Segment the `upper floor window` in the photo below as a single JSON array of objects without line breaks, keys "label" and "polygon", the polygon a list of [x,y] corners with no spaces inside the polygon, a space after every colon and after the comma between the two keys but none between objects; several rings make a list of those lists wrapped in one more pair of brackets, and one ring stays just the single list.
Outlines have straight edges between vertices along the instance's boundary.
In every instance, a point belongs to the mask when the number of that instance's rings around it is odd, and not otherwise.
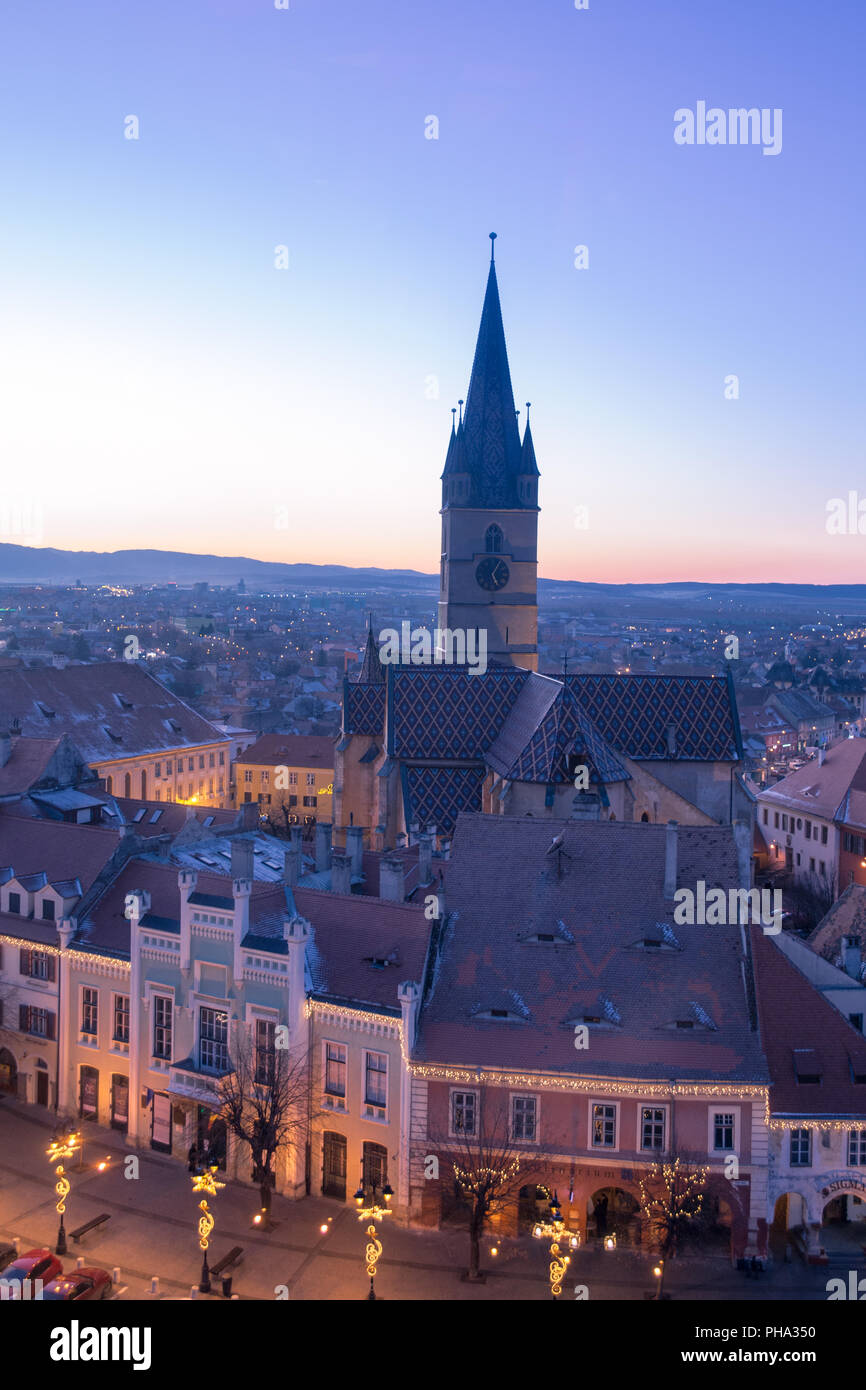
[{"label": "upper floor window", "polygon": [[98,1031],[98,992],[95,988],[84,987],[82,991],[82,1008],[81,1031],[91,1035],[96,1035]]},{"label": "upper floor window", "polygon": [[116,1042],[129,1043],[130,1015],[130,997],[123,995],[114,995],[114,1024],[113,1037]]},{"label": "upper floor window", "polygon": [[615,1105],[594,1104],[592,1108],[592,1147],[615,1147],[616,1139],[616,1109]]},{"label": "upper floor window", "polygon": [[376,1052],[367,1052],[365,1066],[365,1100],[367,1104],[383,1107],[387,1105],[387,1054]]},{"label": "upper floor window", "polygon": [[800,1128],[791,1130],[790,1139],[790,1166],[811,1166],[811,1130],[807,1128]]},{"label": "upper floor window", "polygon": [[489,526],[485,533],[485,549],[486,553],[501,553],[503,549],[504,536],[500,527],[494,523]]},{"label": "upper floor window", "polygon": [[477,1093],[473,1091],[453,1091],[451,1097],[451,1113],[452,1131],[456,1134],[474,1135],[476,1131],[476,1119]]},{"label": "upper floor window", "polygon": [[19,959],[20,973],[29,978],[48,981],[53,981],[55,977],[55,959],[53,955],[36,950],[21,949]]},{"label": "upper floor window", "polygon": [[21,897],[19,893],[10,892],[8,898],[8,912],[11,914],[21,914]]},{"label": "upper floor window", "polygon": [[866,1166],[866,1129],[849,1131],[848,1138],[848,1166]]},{"label": "upper floor window", "polygon": [[200,1011],[200,1029],[199,1033],[200,1051],[200,1065],[202,1069],[218,1072],[225,1072],[228,1068],[228,1049],[227,1044],[228,1018],[225,1011],[203,1006]]},{"label": "upper floor window", "polygon": [[733,1112],[716,1112],[713,1116],[713,1148],[717,1151],[730,1151],[734,1149],[735,1118]]},{"label": "upper floor window", "polygon": [[256,1022],[256,1037],[255,1042],[256,1056],[255,1081],[260,1084],[273,1084],[275,1073],[275,1034],[276,1024],[274,1020],[258,1018]]},{"label": "upper floor window", "polygon": [[660,1151],[664,1149],[665,1109],[658,1107],[641,1107],[641,1148],[645,1150],[656,1150]]},{"label": "upper floor window", "polygon": [[330,1095],[342,1098],[346,1097],[346,1080],[347,1050],[345,1045],[327,1042],[325,1052],[325,1092]]},{"label": "upper floor window", "polygon": [[536,1098],[531,1096],[512,1096],[512,1136],[514,1140],[532,1141],[536,1139],[537,1107]]},{"label": "upper floor window", "polygon": [[309,787],[314,787],[316,783],[316,777],[315,773],[308,772],[306,775],[306,785]]},{"label": "upper floor window", "polygon": [[170,1061],[172,1048],[172,1022],[173,1002],[171,997],[155,995],[153,1001],[153,1056]]},{"label": "upper floor window", "polygon": [[45,898],[42,902],[42,919],[51,921],[55,920],[55,903],[53,899]]}]

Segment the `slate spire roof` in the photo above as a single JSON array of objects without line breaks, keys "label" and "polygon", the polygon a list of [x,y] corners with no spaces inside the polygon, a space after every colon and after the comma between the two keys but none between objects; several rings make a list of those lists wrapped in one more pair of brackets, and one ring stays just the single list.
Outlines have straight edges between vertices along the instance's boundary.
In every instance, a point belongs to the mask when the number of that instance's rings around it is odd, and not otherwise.
[{"label": "slate spire roof", "polygon": [[[521,506],[516,479],[526,471],[515,409],[494,260],[491,256],[490,266],[464,416],[457,430],[453,431],[443,476],[464,472],[470,475],[470,495],[460,505],[495,508]],[[528,443],[534,470],[537,474],[530,433]]]},{"label": "slate spire roof", "polygon": [[360,671],[356,679],[356,683],[379,685],[385,685],[385,674],[379,658],[378,648],[373,635],[371,614],[368,625],[365,649]]}]

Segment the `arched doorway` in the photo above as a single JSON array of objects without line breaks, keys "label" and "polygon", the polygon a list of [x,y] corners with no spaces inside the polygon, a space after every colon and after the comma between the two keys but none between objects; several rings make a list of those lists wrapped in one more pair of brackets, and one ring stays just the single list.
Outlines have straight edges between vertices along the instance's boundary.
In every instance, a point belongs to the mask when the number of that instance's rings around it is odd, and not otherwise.
[{"label": "arched doorway", "polygon": [[856,1191],[857,1184],[852,1181],[850,1190],[822,1188],[821,1199],[823,1204],[820,1232],[820,1245],[831,1256],[842,1256],[850,1261],[859,1261],[862,1257],[863,1247],[866,1242],[866,1190]]},{"label": "arched doorway", "polygon": [[586,1230],[588,1243],[596,1241],[603,1242],[607,1236],[615,1236],[617,1247],[625,1245],[641,1245],[640,1206],[635,1196],[621,1187],[611,1186],[596,1189],[588,1200]]},{"label": "arched doorway", "polygon": [[808,1237],[809,1216],[806,1198],[800,1192],[790,1191],[779,1195],[774,1205],[773,1219],[768,1236],[769,1248],[773,1259],[781,1263],[791,1258],[791,1251],[797,1248],[805,1250]]},{"label": "arched doorway", "polygon": [[17,1095],[18,1081],[18,1072],[16,1060],[11,1052],[3,1047],[0,1051],[0,1091],[13,1095]]}]

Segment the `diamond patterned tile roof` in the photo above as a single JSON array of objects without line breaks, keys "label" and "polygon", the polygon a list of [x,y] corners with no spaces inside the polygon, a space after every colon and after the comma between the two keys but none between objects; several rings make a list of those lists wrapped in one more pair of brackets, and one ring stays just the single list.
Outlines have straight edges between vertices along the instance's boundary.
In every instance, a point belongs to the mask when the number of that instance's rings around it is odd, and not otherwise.
[{"label": "diamond patterned tile roof", "polygon": [[726,677],[712,676],[623,675],[577,675],[565,678],[578,697],[581,706],[599,734],[619,752],[638,760],[669,760],[667,730],[673,724],[677,760],[721,761],[738,760],[741,744],[734,697]]},{"label": "diamond patterned tile roof", "polygon": [[447,668],[395,667],[389,725],[392,754],[399,758],[419,758],[480,759],[493,741],[527,677],[527,672],[513,668],[491,668],[483,675],[473,675],[462,669]]},{"label": "diamond patterned tile roof", "polygon": [[481,811],[481,789],[485,773],[483,767],[455,767],[443,768],[403,766],[402,771],[404,808],[407,825],[416,821],[421,825],[436,825],[439,831],[449,833],[454,829],[460,811]]},{"label": "diamond patterned tile roof", "polygon": [[344,685],[344,727],[346,733],[362,735],[383,735],[385,719],[385,686],[379,683],[371,684],[353,683],[346,681]]},{"label": "diamond patterned tile roof", "polygon": [[[509,780],[560,785],[571,780],[567,762],[569,754],[586,755],[592,767],[591,781],[609,784],[629,779],[630,775],[612,749],[598,733],[581,707],[572,685],[533,675],[523,688],[499,736],[487,756],[487,762]],[[525,741],[513,757],[509,757],[517,741],[513,734],[514,724],[526,730]],[[527,728],[532,703],[536,706],[538,715],[533,728]],[[551,700],[551,686],[555,692]]]}]

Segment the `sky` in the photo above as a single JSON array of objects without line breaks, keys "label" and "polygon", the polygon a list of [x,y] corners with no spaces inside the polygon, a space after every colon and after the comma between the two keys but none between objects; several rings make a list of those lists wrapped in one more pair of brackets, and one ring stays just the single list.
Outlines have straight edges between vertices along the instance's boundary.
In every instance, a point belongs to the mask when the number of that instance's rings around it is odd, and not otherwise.
[{"label": "sky", "polygon": [[[540,485],[540,575],[611,582],[700,581],[866,582],[866,534],[827,532],[833,499],[865,499],[863,372],[864,213],[862,68],[866,23],[863,0],[725,0],[590,0],[460,1],[367,0],[154,0],[144,5],[48,0],[0,7],[0,460],[0,540],[73,549],[160,548],[288,561],[438,570],[440,481],[454,404],[467,390],[493,232],[516,404],[530,400]],[[706,107],[782,110],[780,152],[752,144],[677,144],[675,112]]]}]

